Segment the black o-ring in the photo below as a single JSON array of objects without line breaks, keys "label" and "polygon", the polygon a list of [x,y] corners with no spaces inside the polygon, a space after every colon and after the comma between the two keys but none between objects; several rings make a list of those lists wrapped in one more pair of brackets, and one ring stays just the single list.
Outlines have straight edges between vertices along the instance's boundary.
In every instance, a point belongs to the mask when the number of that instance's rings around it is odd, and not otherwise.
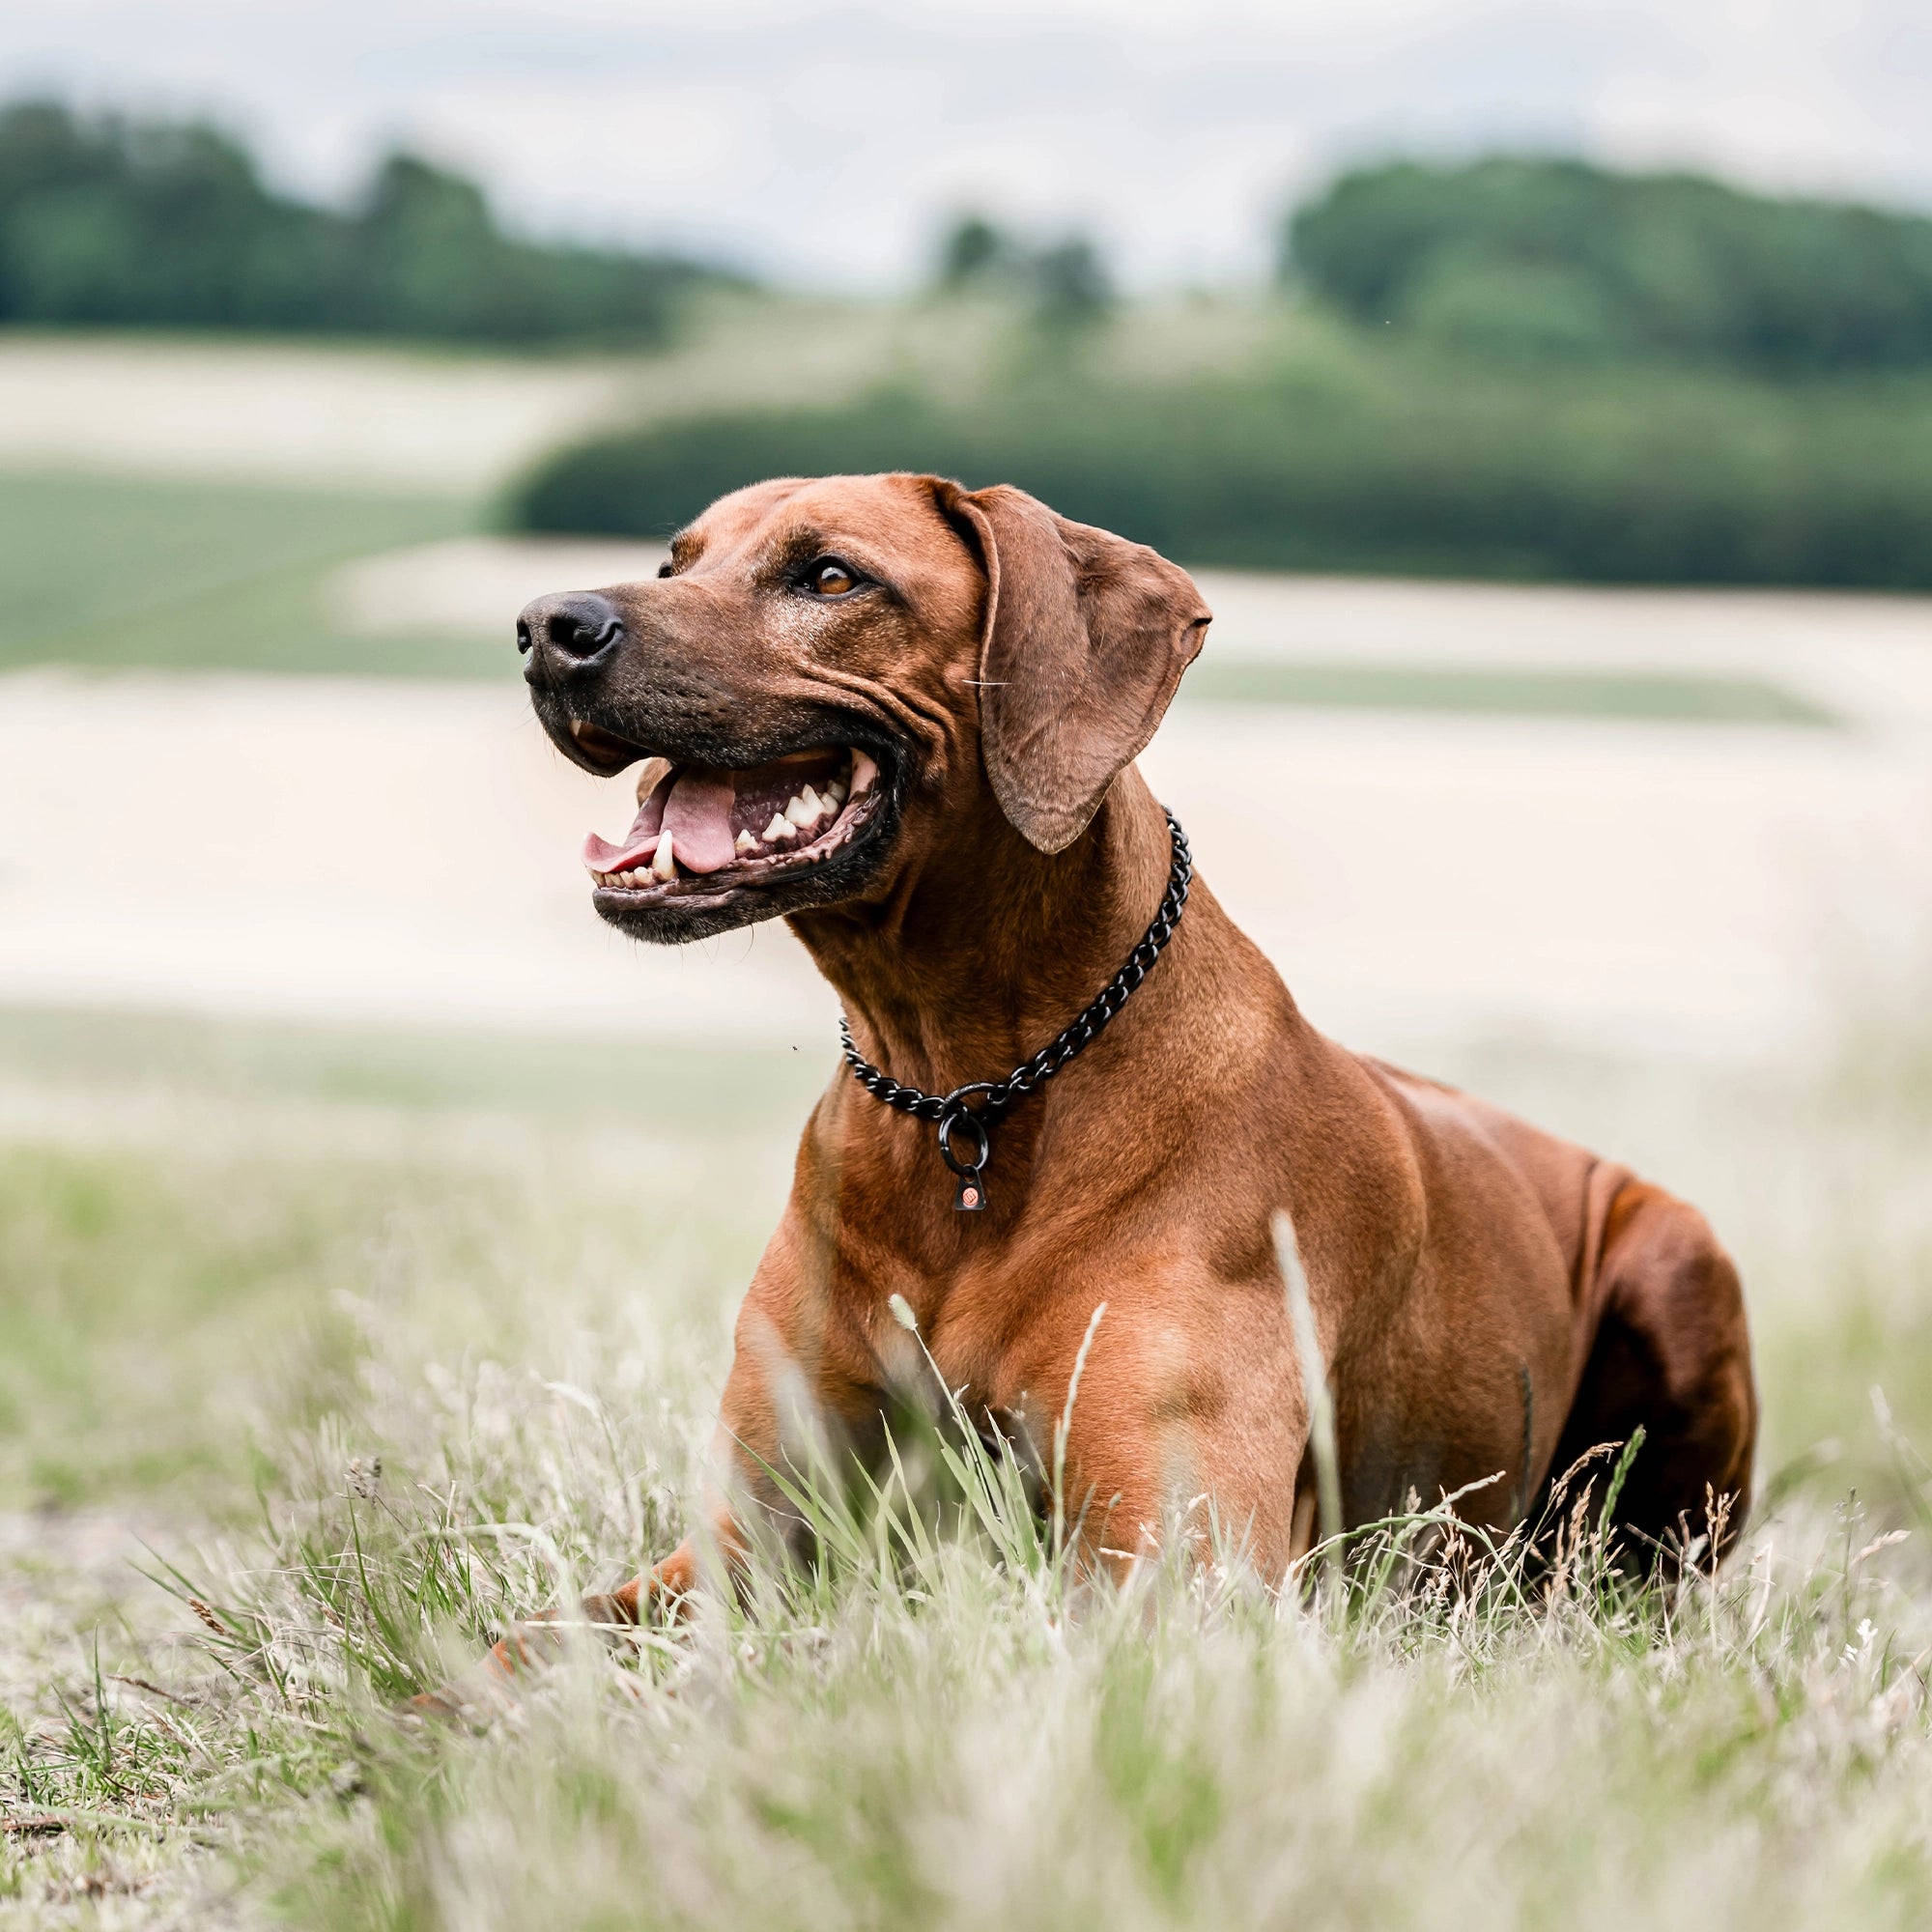
[{"label": "black o-ring", "polygon": [[[940,1121],[938,1136],[939,1151],[947,1166],[960,1179],[977,1179],[988,1160],[990,1152],[990,1134],[986,1123],[980,1117],[961,1105],[950,1111]],[[963,1124],[972,1128],[978,1147],[977,1156],[968,1163],[954,1153],[951,1141],[954,1129]]]}]

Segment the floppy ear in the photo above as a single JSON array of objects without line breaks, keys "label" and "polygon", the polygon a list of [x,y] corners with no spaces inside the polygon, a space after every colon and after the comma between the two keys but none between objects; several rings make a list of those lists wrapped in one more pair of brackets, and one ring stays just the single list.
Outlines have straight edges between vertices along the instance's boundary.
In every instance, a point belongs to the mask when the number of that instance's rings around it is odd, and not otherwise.
[{"label": "floppy ear", "polygon": [[1117,774],[1146,747],[1172,698],[1181,673],[1199,652],[1210,615],[1188,574],[1144,546],[1058,516],[1036,498],[1009,485],[969,493],[951,485],[944,494],[948,510],[977,535],[988,582],[980,658],[982,755],[993,790],[1010,822],[1043,853],[1063,850],[1086,828]]}]

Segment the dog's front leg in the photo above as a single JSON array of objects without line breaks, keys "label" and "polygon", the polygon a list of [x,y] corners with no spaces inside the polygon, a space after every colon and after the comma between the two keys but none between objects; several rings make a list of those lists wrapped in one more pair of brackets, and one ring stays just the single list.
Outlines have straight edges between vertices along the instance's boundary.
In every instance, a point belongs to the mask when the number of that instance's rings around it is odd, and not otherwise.
[{"label": "dog's front leg", "polygon": [[[710,1573],[728,1582],[736,1578],[750,1548],[735,1510],[721,1501],[710,1513],[705,1534],[687,1536],[666,1558],[612,1591],[590,1594],[582,1600],[579,1614],[583,1623],[608,1632],[636,1627],[660,1616],[669,1621],[680,1617]],[[556,1656],[562,1644],[561,1615],[555,1611],[540,1611],[517,1624],[490,1649],[485,1662],[486,1673],[497,1679],[513,1679],[528,1668]],[[449,1700],[440,1692],[429,1701],[442,1703]]]},{"label": "dog's front leg", "polygon": [[[1308,1544],[1313,1515],[1297,1527],[1296,1501],[1308,1441],[1307,1407],[1280,1291],[1266,1282],[1220,1282],[1187,1273],[1133,1283],[1120,1278],[1068,1293],[1042,1322],[1039,1353],[1022,1366],[1027,1384],[1052,1412],[1041,1418],[1064,1460],[1060,1514],[1092,1568],[1122,1579],[1175,1542],[1197,1559],[1237,1559],[1277,1584]],[[1105,1315],[1089,1314],[1105,1298]]]},{"label": "dog's front leg", "polygon": [[[705,1582],[733,1583],[750,1552],[751,1541],[740,1520],[751,1505],[784,1527],[767,1470],[780,1466],[778,1413],[768,1396],[766,1379],[741,1351],[734,1360],[722,1402],[717,1444],[723,1480],[707,1502],[705,1531],[688,1536],[657,1564],[611,1591],[590,1594],[582,1601],[580,1614],[583,1622],[608,1630],[641,1625],[659,1616],[675,1620]],[[522,1621],[493,1646],[486,1666],[494,1675],[508,1678],[556,1653],[561,1639],[558,1611],[547,1611]]]}]

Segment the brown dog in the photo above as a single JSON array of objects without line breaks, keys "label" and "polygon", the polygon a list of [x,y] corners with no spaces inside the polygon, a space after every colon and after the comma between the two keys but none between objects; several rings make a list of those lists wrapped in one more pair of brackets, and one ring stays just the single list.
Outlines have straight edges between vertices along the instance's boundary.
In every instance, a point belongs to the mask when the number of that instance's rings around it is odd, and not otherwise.
[{"label": "brown dog", "polygon": [[[1095,1548],[1151,1548],[1175,1492],[1207,1492],[1272,1577],[1309,1547],[1316,1509],[1307,1402],[1269,1224],[1285,1208],[1296,1228],[1335,1405],[1344,1516],[1351,1525],[1494,1476],[1461,1505],[1472,1520],[1511,1524],[1577,1454],[1646,1432],[1618,1508],[1629,1530],[1665,1548],[1717,1501],[1735,1532],[1747,1503],[1756,1406],[1738,1276],[1698,1212],[1656,1187],[1473,1098],[1342,1050],[1309,1026],[1269,964],[1198,883],[1168,947],[1108,1030],[995,1127],[982,1211],[962,1212],[928,1122],[887,1108],[840,1068],[806,1126],[789,1203],[742,1305],[720,1433],[736,1482],[718,1498],[712,1534],[726,1558],[743,1548],[746,1499],[771,1508],[796,1408],[837,1420],[864,1454],[914,1355],[890,1302],[903,1296],[947,1383],[1045,1442],[1065,1404],[1075,1357],[1103,1300],[1067,1437],[1068,1490]],[[621,848],[590,840],[598,913],[639,938],[674,943],[783,915],[839,994],[860,1054],[898,1082],[935,1094],[1001,1078],[1045,1044],[1106,985],[1149,927],[1170,869],[1169,827],[1131,761],[1150,740],[1210,618],[1188,576],[1149,550],[1058,517],[1022,492],[899,474],[767,482],[724,498],[676,539],[660,581],[538,601],[519,625],[537,712],[560,750],[599,774],[651,758],[637,824]],[[698,1545],[691,1541],[591,1611],[625,1620],[698,1582]]]}]

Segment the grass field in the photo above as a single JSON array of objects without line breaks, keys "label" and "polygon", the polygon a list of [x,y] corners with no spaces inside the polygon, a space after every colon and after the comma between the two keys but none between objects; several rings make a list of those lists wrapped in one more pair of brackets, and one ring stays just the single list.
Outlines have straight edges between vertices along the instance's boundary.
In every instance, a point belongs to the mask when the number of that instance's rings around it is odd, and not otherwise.
[{"label": "grass field", "polygon": [[1918,1539],[1929,1497],[1911,1441],[1932,1444],[1932,1082],[1922,1039],[1886,1033],[1820,1077],[1736,1075],[1491,1048],[1444,1069],[1643,1165],[1704,1201],[1746,1265],[1766,1403],[1765,1506],[1722,1584],[1635,1600],[1580,1567],[1555,1597],[1518,1600],[1505,1566],[1482,1587],[1270,1597],[1229,1562],[1083,1594],[1012,1514],[937,1543],[853,1522],[813,1577],[765,1576],[753,1604],[617,1656],[586,1636],[489,1722],[424,1722],[400,1700],[459,1671],[504,1616],[618,1577],[674,1539],[690,1506],[734,1301],[787,1181],[790,1130],[820,1069],[782,1060],[35,1014],[0,1023],[0,1924],[532,1926],[1918,1925],[1932,1907],[1932,1763],[1925,1696],[1932,1580]]},{"label": "grass field", "polygon": [[463,651],[412,625],[404,611],[390,634],[351,634],[332,622],[323,588],[332,567],[372,551],[429,541],[472,527],[479,511],[461,497],[60,474],[0,474],[0,668],[43,662],[118,668],[442,672]]},{"label": "grass field", "polygon": [[[795,1127],[829,1066],[797,1054],[0,1009],[0,1926],[768,1927],[1512,1926],[1918,1926],[1932,1909],[1932,1037],[1916,1017],[1870,1021],[1829,1068],[1752,1071],[1491,1045],[1433,1065],[1660,1177],[1706,1206],[1746,1268],[1767,1410],[1757,1521],[1719,1585],[1646,1599],[1597,1573],[1587,1534],[1560,1591],[1524,1595],[1512,1558],[1351,1579],[1271,1596],[1237,1562],[1147,1574],[1122,1593],[1085,1591],[983,1464],[957,1471],[984,1512],[933,1539],[901,1495],[867,1518],[823,1495],[827,1558],[814,1574],[762,1573],[753,1600],[617,1653],[582,1632],[515,1699],[453,1724],[411,1716],[408,1696],[463,1675],[506,1619],[621,1577],[675,1541],[691,1512],[736,1300],[786,1187]],[[0,474],[0,664],[511,676],[505,639],[418,621],[351,628],[328,587],[344,561],[482,527],[487,491]],[[1825,710],[1755,675],[1208,658],[1182,700],[1829,724]],[[720,353],[714,404],[746,375]]]}]

